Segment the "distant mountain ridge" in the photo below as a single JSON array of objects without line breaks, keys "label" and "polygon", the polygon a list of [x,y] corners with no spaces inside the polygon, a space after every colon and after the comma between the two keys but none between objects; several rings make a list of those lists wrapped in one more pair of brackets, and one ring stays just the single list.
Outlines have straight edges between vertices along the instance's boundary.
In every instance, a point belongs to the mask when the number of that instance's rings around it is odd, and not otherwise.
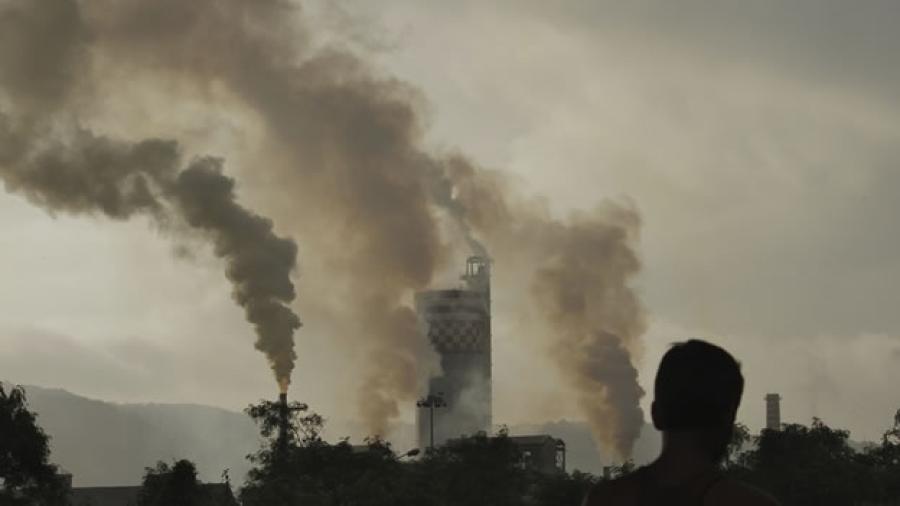
[{"label": "distant mountain ridge", "polygon": [[[202,480],[208,482],[219,482],[223,471],[228,468],[233,484],[240,486],[250,466],[245,457],[258,449],[260,442],[256,427],[245,414],[215,407],[191,404],[120,404],[86,398],[61,389],[25,385],[29,407],[38,414],[38,422],[51,437],[51,460],[72,474],[76,486],[134,485],[139,483],[146,467],[154,465],[158,460],[169,461],[180,458],[188,458],[196,463]],[[608,461],[598,453],[585,423],[561,420],[551,423],[509,426],[510,433],[516,435],[548,433],[567,442],[567,468],[598,473]],[[647,425],[635,447],[635,461],[641,463],[650,460],[658,451],[659,435]],[[331,441],[350,434],[357,438],[365,432],[359,424],[328,420],[325,429],[325,436]],[[411,424],[398,424],[392,438],[398,451],[404,451],[413,445],[415,430]]]},{"label": "distant mountain ridge", "polygon": [[178,458],[187,458],[195,462],[204,481],[218,482],[226,467],[236,483],[241,481],[249,466],[244,457],[258,448],[257,430],[251,420],[243,414],[208,406],[172,404],[119,404],[85,398],[61,389],[25,386],[29,407],[38,414],[38,422],[51,438],[51,460],[72,474],[76,486],[130,485],[139,483],[146,467],[154,465],[158,460],[169,461]]}]

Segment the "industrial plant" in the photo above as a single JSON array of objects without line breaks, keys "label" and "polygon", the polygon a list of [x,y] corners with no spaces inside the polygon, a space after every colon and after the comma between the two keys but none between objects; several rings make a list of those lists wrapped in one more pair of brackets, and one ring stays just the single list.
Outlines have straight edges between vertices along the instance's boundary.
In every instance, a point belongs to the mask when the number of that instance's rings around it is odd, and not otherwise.
[{"label": "industrial plant", "polygon": [[423,448],[446,443],[450,439],[464,435],[491,431],[492,421],[491,365],[491,336],[490,259],[474,255],[467,260],[465,275],[460,276],[465,286],[457,289],[432,290],[418,293],[415,301],[423,336],[440,356],[441,375],[428,378],[426,392],[418,403],[417,416],[417,430],[419,445]]},{"label": "industrial plant", "polygon": [[[428,340],[440,357],[441,374],[428,378],[427,389],[417,403],[417,433],[419,448],[432,448],[437,445],[450,444],[461,436],[492,433],[492,405],[491,260],[482,256],[472,256],[467,259],[465,272],[461,277],[464,286],[458,288],[423,291],[417,294],[415,301],[423,338]],[[565,470],[565,442],[546,435],[511,437],[523,454],[523,465],[545,472]]]}]

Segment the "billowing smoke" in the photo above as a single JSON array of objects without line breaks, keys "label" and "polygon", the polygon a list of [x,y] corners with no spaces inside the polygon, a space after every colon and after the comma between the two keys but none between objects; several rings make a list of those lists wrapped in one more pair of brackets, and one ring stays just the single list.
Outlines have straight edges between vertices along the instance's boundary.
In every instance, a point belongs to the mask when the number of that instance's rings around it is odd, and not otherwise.
[{"label": "billowing smoke", "polygon": [[641,267],[634,249],[641,219],[631,203],[606,202],[592,212],[575,213],[566,220],[555,219],[540,199],[524,199],[517,195],[501,173],[479,170],[463,159],[453,160],[449,176],[454,182],[457,202],[474,229],[492,240],[493,251],[501,266],[521,272],[528,277],[530,294],[548,333],[546,345],[582,414],[588,419],[596,443],[605,450],[611,450],[621,458],[629,458],[644,421],[639,402],[645,393],[638,383],[633,355],[641,350],[639,339],[645,330],[644,310],[630,283]]},{"label": "billowing smoke", "polygon": [[[83,54],[87,31],[74,4],[66,1],[8,2],[0,12],[0,31],[3,35],[2,47],[7,50],[0,63],[5,111],[0,111],[0,177],[9,191],[22,193],[31,201],[52,213],[101,214],[114,219],[127,219],[137,214],[150,215],[161,228],[174,231],[184,225],[210,238],[217,256],[225,260],[227,276],[232,283],[234,300],[245,309],[248,321],[255,326],[258,338],[255,346],[267,355],[282,391],[288,386],[295,359],[293,333],[301,324],[289,306],[295,295],[290,276],[296,260],[296,244],[273,233],[272,222],[239,205],[235,200],[234,180],[222,174],[220,159],[198,158],[181,170],[178,143],[170,140],[148,139],[132,143],[100,136],[78,125],[66,104]],[[32,61],[37,54],[44,58]]]},{"label": "billowing smoke", "polygon": [[[477,168],[462,156],[438,157],[422,148],[421,98],[415,90],[392,78],[380,76],[350,52],[318,44],[296,4],[285,0],[91,0],[17,0],[2,20],[19,40],[15,54],[0,54],[5,71],[16,65],[19,73],[3,82],[19,108],[65,110],[69,94],[77,94],[79,106],[99,102],[122,87],[163,85],[189,91],[193,98],[212,97],[217,107],[230,106],[263,128],[263,143],[254,154],[254,168],[241,173],[264,189],[266,207],[290,233],[314,239],[305,254],[327,271],[327,295],[339,301],[340,315],[366,359],[356,404],[370,432],[384,434],[403,404],[411,405],[432,355],[419,333],[411,294],[427,287],[458,251],[448,237],[448,221],[476,255],[493,256],[502,268],[528,270],[536,300],[553,336],[548,342],[599,440],[626,454],[642,419],[636,403],[640,395],[630,358],[643,327],[639,306],[627,284],[639,267],[631,248],[638,222],[635,212],[622,207],[563,222],[517,204],[503,177]],[[93,162],[91,170],[115,174],[114,192],[92,184],[88,197],[64,197],[70,204],[54,208],[57,193],[26,188],[19,175],[5,169],[7,184],[47,207],[63,211],[121,209],[165,216],[175,208],[186,223],[206,231],[228,264],[237,299],[263,333],[278,322],[277,339],[260,345],[268,352],[287,353],[284,339],[298,323],[286,307],[292,296],[287,276],[295,252],[271,234],[271,224],[257,217],[237,217],[230,182],[218,182],[217,161],[200,158],[182,172],[158,161],[124,175]],[[21,138],[56,139],[53,130],[25,118],[7,128],[0,155],[20,160]],[[42,54],[37,63],[18,54]],[[276,368],[289,362],[274,358]],[[117,166],[138,167],[132,161]],[[76,177],[74,187],[86,186]]]},{"label": "billowing smoke", "polygon": [[226,274],[233,286],[233,299],[245,309],[247,320],[255,326],[257,335],[256,348],[267,355],[283,394],[287,391],[295,358],[293,334],[300,325],[299,317],[288,307],[296,295],[289,275],[296,263],[297,248],[294,242],[274,235],[272,222],[240,206],[235,199],[234,180],[223,175],[220,159],[202,158],[192,162],[189,167],[179,173],[169,193],[177,203],[181,215],[191,227],[205,232],[213,242],[216,255],[226,260]]},{"label": "billowing smoke", "polygon": [[575,391],[578,404],[587,417],[594,436],[600,444],[614,450],[620,458],[630,457],[633,445],[643,424],[643,414],[638,403],[644,394],[637,381],[637,372],[632,363],[629,347],[644,331],[642,309],[628,282],[639,269],[639,263],[631,247],[637,216],[623,207],[599,211],[593,216],[576,216],[569,223],[553,226],[548,240],[552,241],[546,258],[535,274],[532,289],[535,298],[556,331],[553,352],[565,379]]},{"label": "billowing smoke", "polygon": [[395,81],[375,79],[363,63],[347,53],[328,49],[313,50],[295,5],[279,0],[199,0],[195,1],[163,0],[151,2],[127,0],[81,4],[94,21],[95,50],[149,78],[224,85],[241,107],[249,108],[265,129],[266,174],[248,173],[248,177],[271,181],[284,191],[267,190],[267,200],[288,230],[302,237],[315,237],[314,253],[330,274],[325,293],[340,300],[341,318],[352,330],[357,347],[366,355],[356,403],[369,431],[385,435],[403,404],[411,405],[418,394],[422,368],[431,362],[428,344],[420,338],[411,294],[428,286],[448,253],[442,240],[431,189],[437,163],[418,148],[422,134],[415,91]]}]

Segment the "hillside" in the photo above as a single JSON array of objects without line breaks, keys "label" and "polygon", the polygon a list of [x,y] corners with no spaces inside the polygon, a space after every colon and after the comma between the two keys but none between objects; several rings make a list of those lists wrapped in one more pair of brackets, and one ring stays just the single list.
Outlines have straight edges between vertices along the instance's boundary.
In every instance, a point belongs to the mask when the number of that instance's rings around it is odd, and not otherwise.
[{"label": "hillside", "polygon": [[186,458],[196,461],[203,481],[219,481],[222,471],[228,467],[234,481],[239,481],[249,467],[243,457],[257,448],[256,431],[251,421],[243,414],[206,406],[162,404],[118,404],[89,399],[62,390],[28,386],[26,390],[30,407],[38,414],[38,422],[51,437],[51,460],[73,474],[74,483],[79,486],[124,485],[139,483],[145,468],[159,460],[170,461],[176,458]]},{"label": "hillside", "polygon": [[[219,482],[223,470],[228,469],[233,482],[239,485],[250,466],[244,457],[257,449],[259,444],[256,428],[244,414],[210,406],[179,404],[119,404],[86,398],[61,389],[26,386],[30,408],[38,413],[38,422],[51,437],[52,460],[73,474],[75,485],[82,486],[124,485],[139,483],[145,467],[159,460],[168,461],[178,458],[188,458],[197,464],[202,481]],[[547,433],[566,441],[568,468],[599,473],[607,459],[599,456],[586,424],[562,420],[553,423],[509,426],[513,435]],[[635,447],[635,461],[644,462],[655,456],[659,446],[659,435],[648,426]],[[354,434],[354,443],[363,431],[358,424],[329,421],[324,435],[330,440]],[[399,451],[404,451],[414,443],[414,427],[402,423],[396,430],[393,438]]]}]

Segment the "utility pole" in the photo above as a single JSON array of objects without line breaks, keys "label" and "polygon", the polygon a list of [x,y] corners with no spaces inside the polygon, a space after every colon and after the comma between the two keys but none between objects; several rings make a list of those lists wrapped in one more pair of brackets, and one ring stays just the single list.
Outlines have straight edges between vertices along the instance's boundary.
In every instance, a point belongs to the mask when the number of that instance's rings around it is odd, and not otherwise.
[{"label": "utility pole", "polygon": [[420,399],[416,404],[418,408],[429,408],[430,443],[429,448],[433,450],[434,448],[434,412],[435,408],[448,407],[442,396],[442,392],[437,395],[432,395],[430,394],[424,398]]}]

